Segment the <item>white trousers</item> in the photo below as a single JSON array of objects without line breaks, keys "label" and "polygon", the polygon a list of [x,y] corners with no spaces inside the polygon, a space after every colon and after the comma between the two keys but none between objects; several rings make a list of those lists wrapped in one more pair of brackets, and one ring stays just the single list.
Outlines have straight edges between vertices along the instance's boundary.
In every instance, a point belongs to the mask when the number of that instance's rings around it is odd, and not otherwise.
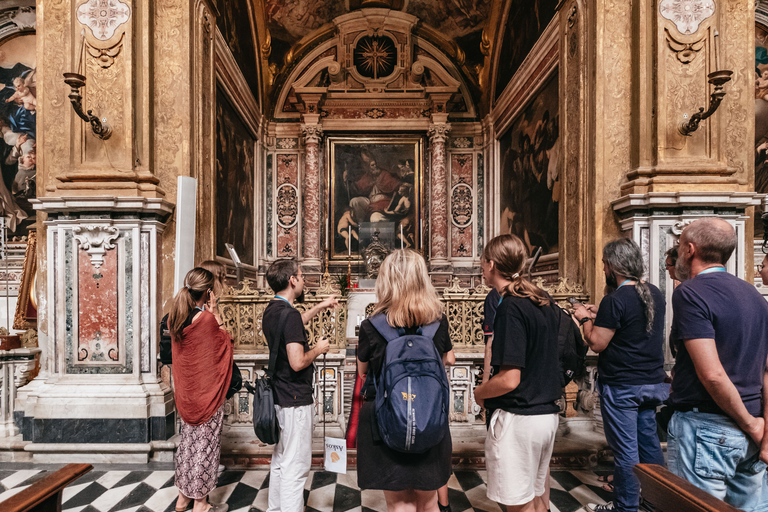
[{"label": "white trousers", "polygon": [[275,405],[276,412],[280,430],[280,439],[274,449],[270,467],[270,475],[267,512],[302,512],[304,508],[304,487],[310,471],[312,451],[312,437],[314,410],[313,405],[309,405],[294,407],[283,407]]}]

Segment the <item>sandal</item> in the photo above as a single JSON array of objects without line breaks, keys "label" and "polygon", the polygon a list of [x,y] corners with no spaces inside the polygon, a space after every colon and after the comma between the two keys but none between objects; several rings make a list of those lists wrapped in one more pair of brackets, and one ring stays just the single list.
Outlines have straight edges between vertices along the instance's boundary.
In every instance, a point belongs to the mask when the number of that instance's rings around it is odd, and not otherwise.
[{"label": "sandal", "polygon": [[599,482],[612,483],[613,481],[613,475],[611,474],[609,475],[600,475],[596,478]]},{"label": "sandal", "polygon": [[614,492],[614,488],[613,484],[609,483],[604,483],[601,487],[604,491],[613,493]]},{"label": "sandal", "polygon": [[192,509],[194,505],[194,499],[190,499],[190,500],[188,504],[185,508],[180,508],[176,507],[174,508],[175,512],[185,512]]}]

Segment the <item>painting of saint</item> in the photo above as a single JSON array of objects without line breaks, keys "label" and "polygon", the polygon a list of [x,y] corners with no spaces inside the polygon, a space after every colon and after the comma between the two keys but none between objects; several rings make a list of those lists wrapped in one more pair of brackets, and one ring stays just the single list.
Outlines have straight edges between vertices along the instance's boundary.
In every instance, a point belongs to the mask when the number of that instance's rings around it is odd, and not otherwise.
[{"label": "painting of saint", "polygon": [[330,256],[346,257],[350,254],[359,255],[361,238],[360,229],[361,223],[387,223],[386,227],[382,224],[382,229],[396,233],[397,243],[402,243],[403,247],[417,248],[416,229],[420,204],[419,200],[421,149],[421,139],[354,140],[339,138],[330,138],[331,223]]},{"label": "painting of saint", "polygon": [[0,45],[0,131],[2,135],[0,142],[0,168],[2,175],[0,182],[0,209],[8,230],[8,235],[26,236],[29,226],[35,222],[35,213],[29,200],[36,198],[36,71],[35,34],[26,34],[3,41]]},{"label": "painting of saint", "polygon": [[[759,193],[768,193],[768,28],[756,23],[755,32],[755,191]],[[758,215],[755,224],[755,235],[758,239],[763,236],[764,231],[762,222]]]},{"label": "painting of saint", "polygon": [[542,247],[542,254],[558,252],[558,207],[561,196],[560,169],[560,150],[558,104],[558,73],[554,73],[513,121],[503,136],[499,139],[501,156],[501,209],[500,232],[515,234],[523,240],[532,255],[537,247]]},{"label": "painting of saint", "polygon": [[217,25],[238,65],[256,101],[260,103],[261,97],[259,93],[259,75],[257,65],[257,56],[256,43],[257,39],[255,26],[252,21],[252,9],[248,0],[229,0],[218,3],[219,15],[217,19]]},{"label": "painting of saint", "polygon": [[216,144],[216,254],[229,259],[226,243],[233,244],[242,262],[249,265],[255,265],[254,228],[254,204],[255,140],[221,89],[217,89]]}]

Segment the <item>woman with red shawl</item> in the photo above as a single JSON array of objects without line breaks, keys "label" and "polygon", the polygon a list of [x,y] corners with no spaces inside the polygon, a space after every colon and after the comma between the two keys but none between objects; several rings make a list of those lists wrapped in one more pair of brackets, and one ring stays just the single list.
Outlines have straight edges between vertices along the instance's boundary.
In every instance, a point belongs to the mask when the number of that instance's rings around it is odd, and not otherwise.
[{"label": "woman with red shawl", "polygon": [[233,349],[230,335],[224,330],[216,307],[217,299],[214,290],[215,278],[210,271],[198,267],[190,271],[185,278],[185,284],[174,297],[168,320],[168,326],[172,340],[172,353],[176,407],[181,418],[181,440],[175,455],[175,483],[180,492],[174,510],[181,512],[191,509],[195,512],[227,512],[227,504],[210,504],[207,499],[208,494],[216,488],[221,443],[220,438],[223,420],[223,408],[232,373]]}]

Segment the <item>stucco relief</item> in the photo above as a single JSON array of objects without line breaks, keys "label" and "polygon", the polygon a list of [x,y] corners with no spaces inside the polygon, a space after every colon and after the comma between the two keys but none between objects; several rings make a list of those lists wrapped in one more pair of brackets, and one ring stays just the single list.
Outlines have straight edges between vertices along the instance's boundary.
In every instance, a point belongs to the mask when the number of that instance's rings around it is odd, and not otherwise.
[{"label": "stucco relief", "polygon": [[745,45],[742,38],[749,34],[748,27],[754,26],[754,10],[729,2],[726,6],[723,34],[733,34],[733,37],[721,37],[724,50],[721,54],[728,57],[727,63],[721,60],[720,67],[734,70],[732,79],[728,87],[728,97],[725,124],[725,151],[728,167],[737,170],[743,180],[747,179],[747,173],[750,166],[747,159],[753,155],[754,126],[752,93],[754,86],[754,67],[750,64],[755,55],[752,45]]},{"label": "stucco relief", "polygon": [[608,157],[608,169],[622,177],[614,183],[608,183],[608,188],[605,192],[606,196],[618,195],[619,183],[629,168],[630,146],[629,114],[631,110],[631,100],[627,84],[631,82],[631,54],[628,50],[632,45],[631,37],[632,31],[632,14],[631,5],[624,0],[611,0],[605,4],[605,47],[604,52],[605,58],[603,88],[605,92],[603,115]]},{"label": "stucco relief", "polygon": [[97,270],[102,266],[106,252],[115,248],[115,242],[119,237],[119,232],[118,228],[112,226],[92,225],[86,226],[77,226],[73,228],[74,237],[79,244],[79,249],[84,251],[89,255],[91,265]]},{"label": "stucco relief", "polygon": [[659,7],[660,14],[665,18],[673,22],[680,33],[685,34],[691,34],[696,32],[703,21],[711,17],[715,10],[715,4],[714,0],[661,0]]},{"label": "stucco relief", "polygon": [[94,37],[102,41],[106,41],[115,35],[116,30],[130,19],[131,11],[129,5],[119,0],[89,0],[79,6],[77,10],[77,17],[79,22],[89,27]]},{"label": "stucco relief", "polygon": [[[675,52],[669,49],[665,49],[662,61],[663,77],[662,85],[666,102],[661,103],[665,112],[660,117],[660,123],[664,128],[662,153],[669,157],[689,158],[693,154],[705,157],[706,148],[701,144],[702,138],[690,140],[679,133],[678,126],[683,120],[683,114],[697,111],[699,107],[705,105],[707,101],[707,87],[705,79],[706,69],[706,59],[696,59],[686,63],[680,61]],[[705,123],[699,128],[702,133],[709,132],[709,123]]]}]

